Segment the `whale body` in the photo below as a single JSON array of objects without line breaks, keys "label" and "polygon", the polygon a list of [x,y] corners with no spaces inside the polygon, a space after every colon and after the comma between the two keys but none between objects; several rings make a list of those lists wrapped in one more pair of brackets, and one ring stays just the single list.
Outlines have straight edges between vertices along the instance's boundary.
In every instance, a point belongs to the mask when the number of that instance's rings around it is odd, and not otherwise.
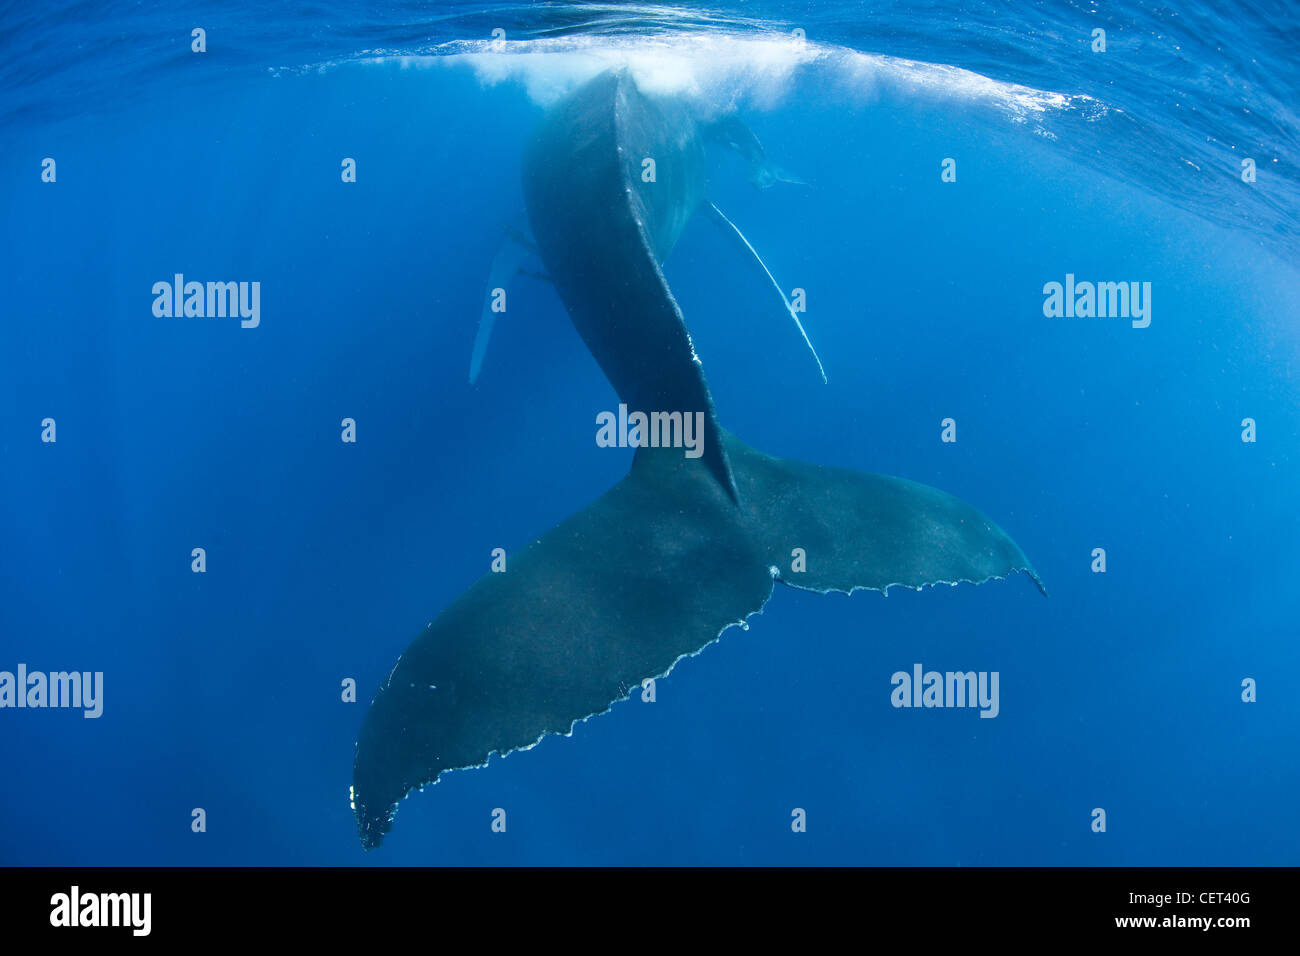
[{"label": "whale body", "polygon": [[[661,267],[690,218],[707,207],[705,157],[708,130],[679,102],[646,96],[626,71],[609,71],[580,88],[545,115],[523,158],[523,189],[537,252],[581,336],[623,402],[635,409],[704,414],[704,454],[692,459],[673,447],[639,447],[628,475],[600,498],[511,556],[508,572],[487,574],[443,611],[408,647],[383,683],[365,718],[356,747],[352,798],[361,841],[369,849],[382,843],[402,797],[453,769],[483,766],[491,755],[529,748],[549,734],[570,734],[575,723],[606,711],[646,679],[660,676],[763,608],[777,583],[822,592],[985,581],[1023,571],[1042,587],[1032,566],[1010,537],[974,507],[942,491],[903,479],[769,457],[722,428],[683,316]],[[753,155],[758,145],[729,127],[726,134]],[[805,571],[790,570],[793,549],[803,549]]]}]

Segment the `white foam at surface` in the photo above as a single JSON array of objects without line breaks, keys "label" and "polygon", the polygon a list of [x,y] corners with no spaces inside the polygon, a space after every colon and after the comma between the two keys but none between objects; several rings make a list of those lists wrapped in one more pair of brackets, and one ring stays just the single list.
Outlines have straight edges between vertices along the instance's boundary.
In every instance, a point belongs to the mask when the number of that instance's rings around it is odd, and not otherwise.
[{"label": "white foam at surface", "polygon": [[828,78],[835,93],[850,101],[870,101],[885,91],[924,98],[958,100],[999,110],[1018,122],[1080,106],[1105,111],[1097,101],[1084,95],[1046,91],[998,80],[960,67],[898,58],[816,43],[782,34],[741,34],[712,32],[690,35],[584,36],[508,41],[453,41],[421,55],[376,51],[364,58],[371,62],[399,62],[403,68],[469,67],[484,86],[517,83],[537,105],[548,106],[602,71],[619,66],[629,69],[643,92],[692,98],[704,114],[739,108],[770,110],[787,104],[800,71],[815,69]]}]

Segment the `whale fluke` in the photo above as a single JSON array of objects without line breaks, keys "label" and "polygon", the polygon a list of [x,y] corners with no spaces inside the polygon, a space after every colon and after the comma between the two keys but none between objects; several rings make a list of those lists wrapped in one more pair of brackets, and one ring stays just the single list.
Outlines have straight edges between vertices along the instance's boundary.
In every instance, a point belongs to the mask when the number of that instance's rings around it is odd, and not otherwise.
[{"label": "whale fluke", "polygon": [[[370,707],[357,743],[352,800],[363,846],[378,847],[390,827],[398,803],[411,789],[432,783],[448,770],[485,765],[490,756],[530,747],[549,734],[569,734],[576,722],[604,712],[645,679],[663,676],[683,656],[692,655],[765,606],[775,582],[824,592],[983,581],[1022,571],[1038,582],[1037,574],[1014,542],[978,510],[943,491],[902,479],[769,457],[722,431],[742,504],[737,506],[700,459],[688,459],[676,448],[639,448],[630,473],[602,497],[511,557],[507,572],[486,574],[420,634],[399,660]],[[792,549],[804,549],[807,571],[791,572]]]}]

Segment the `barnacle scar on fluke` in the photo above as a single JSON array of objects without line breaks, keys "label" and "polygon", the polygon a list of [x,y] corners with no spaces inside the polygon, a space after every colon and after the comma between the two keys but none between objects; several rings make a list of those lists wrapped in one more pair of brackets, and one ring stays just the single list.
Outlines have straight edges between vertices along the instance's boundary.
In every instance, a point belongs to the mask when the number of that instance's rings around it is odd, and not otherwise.
[{"label": "barnacle scar on fluke", "polygon": [[[568,734],[576,722],[604,712],[645,678],[659,676],[765,606],[776,582],[821,592],[983,581],[1022,571],[1039,580],[1017,544],[975,508],[944,492],[908,480],[772,458],[722,429],[680,310],[660,268],[693,213],[706,209],[758,259],[740,233],[705,197],[706,142],[740,150],[760,184],[777,179],[756,139],[733,118],[709,125],[695,117],[686,103],[641,93],[628,71],[602,73],[550,110],[523,156],[523,187],[536,249],[575,326],[627,407],[704,414],[704,454],[690,459],[677,447],[640,447],[628,475],[601,497],[512,557],[509,572],[484,576],[422,632],[400,658],[367,712],[355,753],[353,803],[363,846],[376,848],[389,830],[399,800],[451,769],[482,766],[490,756],[530,747],[547,734]],[[782,571],[796,546],[809,556],[806,571],[795,575]],[[474,348],[474,375],[483,359],[490,319]],[[655,181],[642,181],[644,157],[656,159]]]}]

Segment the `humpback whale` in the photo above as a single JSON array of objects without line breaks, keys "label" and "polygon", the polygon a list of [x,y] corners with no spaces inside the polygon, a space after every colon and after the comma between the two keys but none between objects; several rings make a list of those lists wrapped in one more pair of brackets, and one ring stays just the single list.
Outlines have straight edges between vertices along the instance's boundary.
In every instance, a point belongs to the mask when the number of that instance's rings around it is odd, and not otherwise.
[{"label": "humpback whale", "polygon": [[[408,647],[381,686],[363,722],[355,752],[352,802],[363,847],[377,847],[389,831],[400,799],[450,770],[485,765],[490,756],[530,748],[548,734],[569,734],[577,722],[606,711],[645,679],[660,676],[763,608],[777,583],[821,592],[982,582],[1023,571],[1042,587],[1030,562],[1007,534],[972,506],[937,489],[903,479],[769,457],[722,428],[687,326],[660,267],[694,213],[707,209],[704,152],[710,131],[679,101],[646,95],[625,70],[597,76],[546,113],[525,152],[522,171],[525,202],[537,251],[578,332],[620,397],[630,408],[704,414],[704,454],[694,459],[671,447],[638,447],[630,472],[605,494],[512,556],[508,571],[484,576],[444,610]],[[761,146],[729,123],[720,139],[762,164]],[[805,571],[788,570],[796,547],[806,555]],[[656,161],[653,182],[641,177],[647,157]]]}]

